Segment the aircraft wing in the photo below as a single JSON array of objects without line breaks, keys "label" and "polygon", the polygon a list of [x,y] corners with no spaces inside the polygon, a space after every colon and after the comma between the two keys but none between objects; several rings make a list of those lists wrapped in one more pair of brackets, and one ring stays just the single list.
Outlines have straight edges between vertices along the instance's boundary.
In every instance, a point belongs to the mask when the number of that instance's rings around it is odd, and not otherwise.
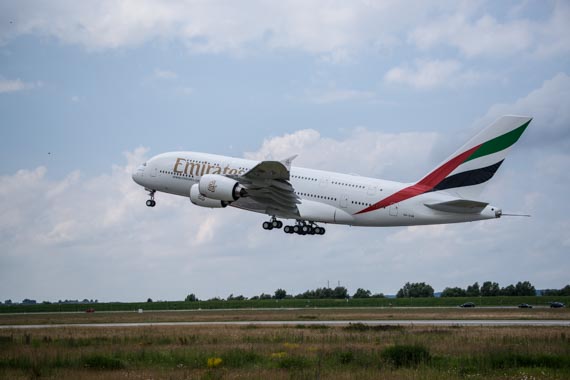
[{"label": "aircraft wing", "polygon": [[290,169],[291,161],[297,156],[294,156],[282,161],[262,161],[245,173],[236,178],[239,182],[246,190],[248,197],[242,198],[235,202],[235,206],[244,208],[255,209],[259,211],[283,217],[293,218],[300,215],[296,204],[301,203],[300,198],[296,195],[293,187],[289,181],[290,177]]}]

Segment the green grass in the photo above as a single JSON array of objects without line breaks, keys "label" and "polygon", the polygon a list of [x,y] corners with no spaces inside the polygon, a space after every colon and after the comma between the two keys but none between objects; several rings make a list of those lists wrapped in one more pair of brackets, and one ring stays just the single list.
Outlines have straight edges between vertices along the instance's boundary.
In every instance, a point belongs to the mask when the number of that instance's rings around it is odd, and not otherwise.
[{"label": "green grass", "polygon": [[184,302],[182,301],[127,303],[69,304],[5,305],[0,305],[0,313],[67,312],[82,312],[89,308],[93,308],[97,311],[133,311],[139,309],[150,310],[185,310],[208,309],[240,309],[263,308],[298,308],[329,307],[423,307],[454,307],[466,302],[473,302],[478,306],[515,306],[521,303],[527,303],[538,306],[547,306],[550,302],[559,301],[566,304],[570,304],[570,297],[533,296],[513,297],[501,297],[475,297],[411,298],[404,299],[386,298],[337,300],[333,299],[315,299],[307,300],[299,299],[267,300],[219,301]]},{"label": "green grass", "polygon": [[[536,374],[535,378],[570,378],[570,340],[565,327],[544,328],[504,327],[491,328],[475,327],[419,327],[379,328],[362,324],[355,324],[344,327],[329,327],[325,329],[313,329],[302,326],[245,328],[220,326],[216,328],[187,327],[55,329],[26,331],[0,331],[0,378],[29,378],[46,377],[68,379],[87,375],[91,378],[122,378],[127,374],[170,373],[169,371],[186,371],[170,378],[224,378],[230,373],[242,378],[315,378],[318,373],[325,378],[390,378],[407,379],[428,378],[473,378],[482,379],[525,378],[520,374]],[[210,358],[221,358],[221,363],[215,368],[209,368],[207,363]],[[160,376],[140,376],[135,378],[160,378]]]}]

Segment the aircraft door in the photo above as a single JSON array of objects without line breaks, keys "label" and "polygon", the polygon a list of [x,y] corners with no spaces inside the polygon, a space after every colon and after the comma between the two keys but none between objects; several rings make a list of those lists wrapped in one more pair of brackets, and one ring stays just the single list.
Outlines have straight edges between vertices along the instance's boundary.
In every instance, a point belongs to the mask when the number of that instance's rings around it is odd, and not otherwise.
[{"label": "aircraft door", "polygon": [[398,216],[398,205],[396,204],[391,204],[389,208],[389,215],[392,216]]},{"label": "aircraft door", "polygon": [[156,177],[157,175],[158,170],[156,166],[153,169],[152,167],[151,173],[151,177]]},{"label": "aircraft door", "polygon": [[341,208],[347,208],[349,199],[348,195],[344,194],[342,194],[339,199],[340,203],[339,203]]}]

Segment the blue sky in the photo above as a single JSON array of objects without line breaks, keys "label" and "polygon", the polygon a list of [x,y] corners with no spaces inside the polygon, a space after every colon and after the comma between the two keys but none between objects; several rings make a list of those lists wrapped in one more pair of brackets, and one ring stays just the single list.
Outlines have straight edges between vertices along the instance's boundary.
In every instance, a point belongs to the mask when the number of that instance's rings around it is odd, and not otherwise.
[{"label": "blue sky", "polygon": [[[528,279],[539,287],[561,287],[568,282],[570,227],[566,190],[569,186],[570,112],[570,5],[566,1],[488,2],[388,2],[291,1],[278,3],[260,1],[166,2],[146,0],[83,2],[0,1],[0,113],[2,117],[0,147],[0,207],[0,298],[24,299],[95,298],[104,300],[181,299],[191,291],[203,298],[241,293],[250,296],[282,287],[294,293],[340,281],[353,293],[358,286],[393,294],[407,281],[426,281],[438,289],[491,280],[505,284]],[[473,132],[502,114],[526,114],[535,119],[483,197],[507,211],[532,213],[531,219],[505,219],[469,225],[379,229],[332,227],[323,239],[306,239],[261,231],[263,216],[231,210],[202,210],[184,199],[163,195],[152,212],[144,206],[145,193],[129,179],[133,167],[156,153],[182,149],[261,159],[299,154],[298,165],[405,181],[419,178],[463,143]]]}]

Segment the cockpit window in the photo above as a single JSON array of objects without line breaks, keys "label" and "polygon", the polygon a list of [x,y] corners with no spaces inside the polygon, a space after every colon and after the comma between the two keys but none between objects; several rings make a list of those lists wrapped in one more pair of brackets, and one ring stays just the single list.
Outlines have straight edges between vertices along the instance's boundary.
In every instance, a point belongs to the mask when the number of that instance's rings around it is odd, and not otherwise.
[{"label": "cockpit window", "polygon": [[147,166],[147,163],[145,162],[141,165],[145,167]]}]

